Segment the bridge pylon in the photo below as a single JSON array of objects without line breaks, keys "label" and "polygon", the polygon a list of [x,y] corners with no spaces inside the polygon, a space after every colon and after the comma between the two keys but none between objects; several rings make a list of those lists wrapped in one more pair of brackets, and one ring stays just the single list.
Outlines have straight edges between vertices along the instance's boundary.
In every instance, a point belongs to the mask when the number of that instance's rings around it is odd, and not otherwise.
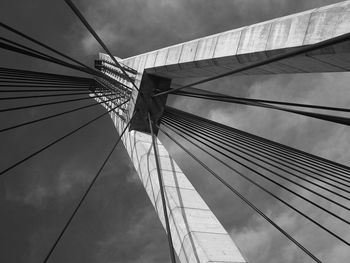
[{"label": "bridge pylon", "polygon": [[[269,57],[340,36],[350,32],[350,0],[335,4],[216,34],[128,58],[118,60],[134,70],[135,83],[140,90],[133,90],[127,113],[121,109],[116,113],[112,112],[111,117],[119,134],[125,128],[126,120],[136,112],[129,131],[123,137],[124,145],[153,206],[164,228],[165,224],[160,195],[160,188],[157,176],[157,170],[147,118],[148,110],[152,111],[153,121],[157,122],[161,119],[167,97],[152,100],[151,96],[156,91],[169,89],[177,85],[186,78],[200,78],[214,76]],[[193,186],[158,138],[157,144],[166,200],[166,205],[175,252],[182,263],[216,262],[237,263],[247,262],[231,237]],[[242,73],[246,75],[307,73],[322,72],[344,72],[350,70],[350,44],[342,43],[308,53],[265,65]],[[99,59],[104,66],[117,71],[108,55],[101,53]],[[120,80],[120,76],[105,73]]]}]

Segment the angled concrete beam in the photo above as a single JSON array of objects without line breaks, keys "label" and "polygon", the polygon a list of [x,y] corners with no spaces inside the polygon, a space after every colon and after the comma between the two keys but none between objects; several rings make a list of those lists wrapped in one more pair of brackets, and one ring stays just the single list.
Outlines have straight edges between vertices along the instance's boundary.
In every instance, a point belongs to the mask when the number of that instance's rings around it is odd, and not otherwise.
[{"label": "angled concrete beam", "polygon": [[[209,36],[124,59],[123,63],[142,72],[144,68],[149,73],[164,77],[171,78],[208,77],[234,69],[250,62],[257,61],[291,49],[320,42],[350,32],[350,0],[303,12],[244,27]],[[244,73],[248,75],[261,74],[276,74],[322,72],[333,72],[350,71],[350,43],[346,43],[324,49],[304,56],[300,56],[251,70]]]}]

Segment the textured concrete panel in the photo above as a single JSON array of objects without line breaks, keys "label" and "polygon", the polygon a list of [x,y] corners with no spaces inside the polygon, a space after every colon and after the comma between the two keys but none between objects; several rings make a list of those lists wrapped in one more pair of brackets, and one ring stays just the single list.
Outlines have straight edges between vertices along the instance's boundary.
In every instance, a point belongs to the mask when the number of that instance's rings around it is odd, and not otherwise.
[{"label": "textured concrete panel", "polygon": [[[324,7],[311,10],[236,29],[161,49],[165,54],[168,49],[168,58],[164,61],[163,57],[158,61],[156,71],[154,67],[155,57],[146,67],[148,72],[155,72],[159,76],[170,78],[206,77],[241,66],[255,61],[259,61],[279,53],[283,53],[302,46],[312,44],[350,32],[350,1],[346,1]],[[348,71],[348,62],[342,60],[342,54],[347,59],[350,49],[350,45],[345,45],[340,49],[334,46],[309,54],[314,60],[307,60],[307,64],[303,64],[304,60],[298,58],[292,59],[287,63],[276,64],[266,67],[266,66],[243,73],[247,75],[260,74],[268,74],[316,72]],[[283,69],[279,69],[277,65],[282,65]],[[330,62],[326,63],[328,58]]]},{"label": "textured concrete panel", "polygon": [[161,49],[163,50],[158,50],[157,53],[155,63],[154,65],[156,73],[157,72],[167,72],[166,67],[163,66],[167,63],[166,62],[169,50],[167,49]]},{"label": "textured concrete panel", "polygon": [[145,66],[146,69],[150,69],[155,67],[154,66],[157,54],[157,51],[153,51],[155,52],[151,52],[147,54],[147,58]]},{"label": "textured concrete panel", "polygon": [[[169,48],[167,59],[165,64],[167,69],[167,71],[176,71],[180,70],[180,68],[178,64],[180,59],[180,56],[182,51],[183,45],[176,45]],[[177,76],[175,72],[175,76]]]},{"label": "textured concrete panel", "polygon": [[145,67],[146,66],[147,56],[148,55],[143,55],[139,57],[141,58],[140,59],[139,63],[138,68],[135,68],[140,75],[142,75]]},{"label": "textured concrete panel", "polygon": [[[246,262],[238,249],[230,247],[230,239],[228,235],[222,235],[200,232],[191,232],[189,236],[188,234],[183,241],[183,245],[179,257],[181,262],[207,262],[214,263],[212,262],[229,263],[241,263]],[[234,255],[234,261],[232,261],[232,255]]]},{"label": "textured concrete panel", "polygon": [[271,23],[266,22],[244,28],[242,31],[238,49],[237,55],[241,55],[238,58],[239,62],[243,64],[249,62],[255,61],[266,58],[266,56],[264,53],[270,33]]},{"label": "textured concrete panel", "polygon": [[235,56],[237,53],[239,43],[242,31],[241,29],[237,29],[239,30],[234,30],[227,32],[222,33],[217,36],[217,42],[215,50],[213,57],[217,64],[220,64],[220,62],[225,62],[226,58],[228,63],[229,62],[237,64],[239,62],[238,61]]},{"label": "textured concrete panel", "polygon": [[271,32],[266,46],[266,50],[275,50],[299,46],[303,45],[304,40],[310,18],[312,11],[313,10],[285,17],[275,20],[272,24],[271,28]]},{"label": "textured concrete panel", "polygon": [[349,24],[350,13],[349,12],[349,2],[347,1],[345,2],[336,4],[324,7],[317,9],[312,13],[308,27],[308,30],[305,38],[304,45],[318,42],[343,34],[348,33],[350,29]]},{"label": "textured concrete panel", "polygon": [[191,68],[195,67],[195,64],[193,62],[195,58],[196,53],[199,41],[198,40],[194,40],[196,41],[187,42],[183,44],[182,50],[179,61],[180,67],[180,68],[184,69]]},{"label": "textured concrete panel", "polygon": [[[194,189],[193,185],[189,182],[187,178],[182,172],[177,172],[172,170],[168,170],[162,169],[163,175],[163,181],[164,186],[173,187],[180,187],[180,184],[182,189],[194,190]],[[146,181],[145,183],[146,187],[150,182],[150,180],[158,180],[157,175],[158,177],[156,169],[150,171]]]},{"label": "textured concrete panel", "polygon": [[212,57],[213,57],[217,41],[218,41],[218,37],[216,36],[210,36],[212,37],[203,38],[199,40],[195,57],[196,64],[200,67],[204,67],[209,65],[213,65]]},{"label": "textured concrete panel", "polygon": [[158,50],[157,53],[155,62],[154,67],[157,67],[165,65],[167,58],[167,57],[169,50],[167,49],[161,49],[163,50]]}]

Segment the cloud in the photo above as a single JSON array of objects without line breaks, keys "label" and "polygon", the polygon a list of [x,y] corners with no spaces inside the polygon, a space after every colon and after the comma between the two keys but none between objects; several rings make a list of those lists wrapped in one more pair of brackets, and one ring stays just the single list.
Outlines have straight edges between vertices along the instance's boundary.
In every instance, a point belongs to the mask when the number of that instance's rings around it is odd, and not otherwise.
[{"label": "cloud", "polygon": [[52,199],[60,199],[62,203],[66,200],[70,200],[71,196],[76,194],[76,189],[87,183],[90,179],[86,176],[87,174],[86,170],[76,166],[73,161],[66,163],[56,171],[48,172],[45,167],[41,169],[40,167],[32,168],[26,176],[31,180],[28,180],[23,184],[21,188],[6,187],[6,200],[22,203],[36,207],[38,209],[44,209]]},{"label": "cloud", "polygon": [[116,222],[110,225],[108,230],[103,237],[96,241],[97,248],[96,261],[99,262],[115,262],[122,261],[126,263],[156,262],[167,262],[168,258],[168,251],[158,249],[163,246],[165,241],[165,233],[160,224],[156,214],[150,204],[144,205],[135,203],[135,204],[129,206],[129,210],[133,213],[127,212],[128,220]]}]

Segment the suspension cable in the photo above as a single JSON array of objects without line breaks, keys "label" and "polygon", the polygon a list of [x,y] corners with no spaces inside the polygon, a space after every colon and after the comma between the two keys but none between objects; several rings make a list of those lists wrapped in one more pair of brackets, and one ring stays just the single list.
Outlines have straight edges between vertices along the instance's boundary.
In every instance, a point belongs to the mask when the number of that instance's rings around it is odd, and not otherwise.
[{"label": "suspension cable", "polygon": [[55,77],[42,73],[37,75],[29,74],[31,73],[25,74],[18,72],[8,73],[0,72],[1,79],[17,79],[26,80],[47,81],[56,81],[73,83],[75,82],[77,83],[90,84],[95,81],[93,79],[89,79],[71,78],[73,77],[68,78],[63,75],[64,76],[59,77]]},{"label": "suspension cable", "polygon": [[5,77],[1,76],[0,75],[1,83],[6,83],[31,84],[50,84],[63,85],[61,86],[67,85],[82,86],[84,87],[93,85],[93,83],[86,83],[79,81],[80,82],[69,80],[57,80],[34,78],[13,77],[9,78],[10,77]]},{"label": "suspension cable", "polygon": [[[36,51],[30,48],[20,44],[13,41],[8,40],[6,41],[11,43],[12,44],[7,44],[3,42],[0,42],[0,48],[1,48],[14,52],[26,55],[32,57],[36,58],[50,62],[80,71],[90,74],[91,74],[91,72],[83,67],[75,65],[53,57],[42,52]],[[5,40],[3,39],[5,38],[0,38],[1,39]]]},{"label": "suspension cable", "polygon": [[[84,86],[66,85],[60,85],[54,84],[46,85],[44,82],[44,86],[42,83],[37,83],[39,84],[25,84],[27,85],[19,84],[0,84],[0,88],[7,88],[11,88],[10,92],[12,89],[13,88],[45,88],[44,92],[46,90],[50,91],[51,89],[55,89],[59,88],[59,91],[65,91],[73,89],[74,90],[90,90],[94,87],[91,87],[91,85]],[[0,89],[1,92],[2,89]]]},{"label": "suspension cable", "polygon": [[65,75],[54,73],[41,72],[29,70],[18,69],[10,68],[0,67],[0,74],[3,75],[12,75],[19,76],[17,75],[24,76],[42,78],[61,79],[71,80],[75,80],[83,82],[90,82],[92,79],[84,77],[79,76]]},{"label": "suspension cable", "polygon": [[62,238],[64,234],[73,220],[84,201],[91,190],[93,186],[99,177],[103,169],[118,145],[123,136],[130,124],[132,118],[131,118],[116,141],[106,157],[99,169],[97,173],[92,180],[75,208],[73,212],[65,224],[63,228],[45,258],[43,262],[43,263],[47,263],[58,244]]},{"label": "suspension cable", "polygon": [[[236,99],[230,98],[232,99],[227,99],[210,96],[184,93],[179,93],[176,95],[181,95],[195,98],[206,99],[217,101],[233,103],[238,104],[243,104],[249,106],[257,107],[261,107],[271,109],[292,113],[304,116],[310,117],[340,124],[350,126],[350,118],[332,115],[317,113],[298,110],[270,105],[265,103],[248,101],[249,100]],[[343,109],[337,108],[338,111],[341,111],[350,112],[350,110],[348,109]]]},{"label": "suspension cable", "polygon": [[327,106],[320,105],[306,104],[296,103],[281,101],[268,100],[237,97],[227,95],[215,92],[208,92],[208,91],[196,88],[192,88],[193,91],[183,91],[181,90],[174,93],[172,95],[192,96],[190,95],[199,96],[204,99],[216,100],[220,101],[229,102],[239,101],[246,102],[252,102],[272,104],[287,106],[299,107],[333,111],[348,112],[350,112],[350,109],[346,108],[331,107]]},{"label": "suspension cable", "polygon": [[[350,180],[344,179],[343,177],[339,177],[335,175],[322,170],[315,165],[312,165],[307,163],[303,163],[299,160],[295,158],[294,159],[289,156],[280,154],[274,150],[270,149],[268,145],[264,147],[251,141],[244,140],[247,139],[239,136],[235,136],[237,134],[231,134],[234,136],[229,136],[229,135],[219,131],[214,128],[199,122],[197,123],[198,120],[191,120],[191,124],[195,126],[201,125],[200,128],[209,131],[217,136],[220,136],[221,139],[227,143],[235,145],[243,148],[243,149],[258,153],[269,159],[274,158],[279,161],[275,161],[281,164],[280,161],[287,163],[294,166],[295,170],[307,176],[310,176],[303,171],[304,170],[314,174],[326,179],[336,182],[347,187],[350,187],[350,185],[343,183],[345,182],[350,183]],[[289,165],[282,163],[287,167],[291,168]],[[322,181],[324,181],[316,177],[315,179]],[[329,177],[325,175],[330,175],[335,178]],[[342,181],[335,180],[336,178]]]},{"label": "suspension cable", "polygon": [[11,170],[29,159],[33,157],[52,146],[61,141],[80,130],[97,120],[101,118],[117,108],[123,105],[129,101],[129,99],[118,105],[98,116],[87,122],[75,129],[67,133],[63,136],[62,136],[36,151],[32,153],[26,157],[8,167],[0,172],[0,176],[4,175],[7,172]]},{"label": "suspension cable", "polygon": [[168,133],[158,126],[159,129],[183,150],[192,158],[206,170],[211,174],[218,180],[223,184],[232,192],[248,205],[256,212],[260,215],[280,232],[296,245],[314,260],[315,262],[322,263],[319,259],[315,256],[301,244],[296,240],[289,234],[279,226],[246,198],[222,178],[219,176],[211,169],[194,155],[190,152],[182,145],[178,142],[171,136]]},{"label": "suspension cable", "polygon": [[[92,90],[92,91],[88,88],[68,89],[70,88],[64,89],[51,89],[47,88],[45,89],[0,89],[0,93],[31,93],[40,92],[38,93],[47,92],[65,92],[69,91],[74,92],[80,92],[85,90],[88,91],[92,92],[107,91],[105,90]],[[32,87],[37,87],[36,85]],[[74,94],[76,93],[71,93]],[[1,84],[0,86],[1,88]],[[15,87],[17,87],[16,85]]]},{"label": "suspension cable", "polygon": [[[13,43],[18,46],[17,47],[13,45],[4,43],[5,42],[0,42],[0,48],[25,55],[39,59],[57,64],[63,66],[73,69],[105,79],[105,80],[118,85],[128,87],[124,84],[106,75],[101,72],[96,70],[97,71],[92,72],[83,67],[72,64],[59,59],[53,57],[38,51],[32,51],[33,49],[24,46],[15,42],[11,41]],[[25,48],[20,48],[23,47]]]},{"label": "suspension cable", "polygon": [[[342,242],[349,246],[350,246],[350,243],[338,235],[322,225],[316,221],[300,210],[291,205],[290,203],[282,199],[270,191],[266,188],[257,183],[256,181],[251,179],[238,170],[234,168],[234,167],[216,156],[205,149],[193,140],[188,139],[188,138],[177,131],[173,128],[167,125],[164,125],[165,127],[173,132],[177,135],[189,142],[199,149],[207,154],[237,174],[256,186],[257,187],[262,190],[266,193],[275,198],[281,202],[285,205],[293,210],[313,223]],[[208,147],[208,148],[217,152],[215,148],[206,146]]]},{"label": "suspension cable", "polygon": [[82,85],[85,86],[90,86],[95,84],[95,80],[90,78],[76,77],[75,76],[63,75],[48,73],[34,71],[22,70],[7,68],[0,68],[0,79],[4,82],[28,82],[28,83],[32,82],[46,84],[44,83],[61,84],[70,84],[78,86]]},{"label": "suspension cable", "polygon": [[64,76],[60,77],[54,77],[42,75],[36,75],[16,73],[6,74],[0,73],[0,79],[13,81],[16,80],[26,81],[24,80],[38,82],[38,83],[45,82],[49,82],[66,84],[69,83],[79,85],[93,85],[95,81],[92,79],[82,80],[84,79],[65,78]]},{"label": "suspension cable", "polygon": [[0,82],[3,83],[19,83],[26,84],[24,83],[32,84],[36,83],[37,84],[47,84],[66,85],[83,86],[90,86],[94,84],[90,83],[85,83],[80,81],[66,80],[50,79],[46,79],[35,77],[27,78],[15,76],[12,77],[0,76],[1,81]]},{"label": "suspension cable", "polygon": [[[269,181],[282,188],[291,193],[295,195],[318,208],[331,215],[343,222],[349,225],[350,225],[350,221],[347,220],[341,217],[335,213],[323,207],[309,199],[298,193],[292,190],[280,183],[272,179],[258,171],[243,163],[239,161],[235,158],[230,157],[232,156],[225,155],[228,158],[251,171]],[[202,141],[200,141],[201,143],[206,145],[207,147],[207,144]],[[224,155],[224,153],[220,153]],[[190,136],[189,134],[186,135]],[[317,196],[317,191],[316,194]]]},{"label": "suspension cable", "polygon": [[[220,147],[226,151],[252,164],[261,168],[278,177],[282,178],[287,181],[300,187],[301,188],[310,192],[317,196],[321,197],[329,202],[334,204],[350,212],[350,208],[328,197],[323,195],[317,191],[313,190],[302,184],[292,180],[289,178],[280,174],[273,170],[250,159],[246,157],[241,154],[235,152],[226,147],[223,147],[223,146],[212,141],[209,142],[216,146]],[[262,173],[257,173],[257,171],[253,169],[249,166],[231,157],[230,159],[234,160],[235,162],[248,169],[256,173],[256,174],[260,174]],[[325,210],[329,213],[333,215],[336,215],[337,218],[346,223],[350,225],[350,221],[345,220],[347,219],[342,218],[334,213],[323,208]],[[204,135],[199,135],[198,133],[194,133],[198,136],[206,141],[207,133]],[[188,132],[183,131],[185,133],[189,136],[192,136],[188,131],[188,129],[182,126],[180,127]],[[169,124],[168,119],[164,118],[165,123]],[[277,182],[271,179],[268,180],[276,184]],[[209,144],[207,144],[202,141],[201,142],[207,146]],[[315,185],[317,184],[315,184],[310,181],[310,184]],[[340,196],[342,197],[348,199],[344,196]],[[264,178],[268,178],[265,175]],[[170,125],[172,124],[170,120]],[[303,179],[302,176],[301,179]],[[327,188],[324,189],[327,190]]]},{"label": "suspension cable", "polygon": [[87,69],[92,70],[92,68],[91,68],[77,60],[67,55],[66,55],[59,51],[37,40],[5,24],[1,22],[0,21],[0,26],[12,32],[13,33],[23,37],[24,38],[36,44],[61,56]]},{"label": "suspension cable", "polygon": [[158,179],[160,191],[162,202],[163,211],[166,227],[167,237],[169,246],[170,254],[171,259],[172,263],[176,263],[175,253],[172,240],[172,236],[169,221],[167,210],[166,200],[165,197],[164,188],[162,176],[160,168],[159,160],[159,156],[154,133],[153,128],[154,123],[152,122],[150,113],[148,113],[149,126],[150,128],[152,140],[154,154],[157,170]]},{"label": "suspension cable", "polygon": [[[332,168],[348,174],[350,174],[350,167],[344,165],[306,152],[301,150],[296,149],[280,143],[266,139],[262,137],[245,132],[207,119],[170,107],[166,107],[166,110],[180,115],[181,116],[189,116],[190,118],[194,118],[204,122],[218,129],[222,132],[229,132],[238,134],[244,136],[260,143],[266,147],[273,147],[274,150],[279,151],[283,151],[280,153],[286,154],[290,154],[294,158],[298,158],[301,156],[306,159],[302,160],[314,163],[316,162],[320,164],[325,165],[323,168],[329,167],[328,169]],[[334,170],[329,170],[332,172]]]},{"label": "suspension cable", "polygon": [[42,121],[50,119],[56,117],[60,116],[74,112],[94,106],[99,105],[100,105],[106,102],[113,101],[117,99],[119,99],[122,97],[113,97],[113,98],[100,102],[98,102],[84,106],[76,108],[59,113],[36,119],[31,121],[25,122],[8,127],[0,129],[0,133],[11,130],[21,127],[36,123]]},{"label": "suspension cable", "polygon": [[30,105],[20,106],[9,108],[0,109],[0,113],[5,112],[19,110],[31,108],[35,107],[39,107],[44,106],[53,105],[65,103],[78,101],[87,100],[92,98],[96,98],[103,97],[110,95],[114,95],[114,93],[110,93],[108,94],[100,95],[91,97],[87,97],[75,99],[63,100],[51,102],[42,103]]},{"label": "suspension cable", "polygon": [[180,116],[184,116],[188,115],[190,119],[195,119],[207,125],[212,129],[220,133],[221,135],[228,136],[229,139],[232,139],[232,136],[237,136],[240,140],[249,140],[254,145],[258,144],[263,149],[271,149],[270,151],[278,153],[279,156],[287,157],[294,162],[298,162],[308,166],[314,169],[330,175],[330,176],[338,178],[347,182],[349,182],[349,177],[345,175],[350,173],[349,171],[340,166],[333,165],[332,168],[329,168],[326,163],[318,162],[317,157],[312,155],[306,156],[300,151],[290,147],[284,146],[280,147],[280,145],[273,142],[233,128],[232,127],[224,126],[214,122],[201,118],[196,115],[189,115],[183,112],[182,114],[173,109],[171,109],[172,114],[176,114]]},{"label": "suspension cable", "polygon": [[[272,148],[268,145],[260,145],[252,140],[247,142],[245,136],[235,136],[235,133],[224,133],[226,132],[219,129],[215,129],[215,127],[207,123],[195,118],[190,118],[169,112],[166,113],[177,118],[184,119],[191,125],[198,126],[202,129],[206,130],[217,136],[225,142],[233,145],[237,145],[242,148],[257,153],[258,148],[258,154],[266,156],[277,159],[280,161],[286,162],[294,166],[318,175],[323,177],[337,182],[343,184],[350,181],[345,179],[349,177],[341,177],[335,176],[333,178],[333,174],[318,169],[318,164],[316,165],[309,163],[301,164],[300,160],[294,159],[281,152],[279,152]],[[322,176],[319,171],[332,176],[332,177]],[[337,178],[344,181],[344,182],[340,182],[334,179],[335,178]],[[300,172],[302,170],[295,169]],[[288,167],[287,163],[285,166]],[[310,169],[307,168],[310,167]]]},{"label": "suspension cable", "polygon": [[116,80],[109,77],[104,74],[101,74],[101,72],[86,65],[71,57],[66,55],[47,45],[13,28],[1,22],[0,21],[0,26],[10,31],[15,34],[19,35],[28,40],[34,43],[63,57],[81,66],[81,68],[84,68],[88,71],[82,71],[89,74],[97,76],[112,82],[112,83],[116,83]]},{"label": "suspension cable", "polygon": [[79,10],[74,4],[71,0],[65,0],[66,3],[77,16],[84,25],[88,30],[107,53],[115,64],[115,66],[119,68],[125,76],[134,87],[137,90],[139,90],[132,79],[127,73],[121,65],[115,58],[104,43],[85,18]]},{"label": "suspension cable", "polygon": [[[184,129],[189,130],[193,130],[194,133],[199,133],[211,139],[210,143],[211,142],[217,146],[221,146],[215,142],[217,141],[224,145],[262,162],[267,164],[284,172],[300,179],[318,187],[331,193],[338,196],[350,201],[350,198],[336,191],[331,190],[319,184],[304,178],[277,165],[275,163],[286,167],[291,170],[295,170],[304,175],[312,178],[323,183],[343,191],[350,194],[350,191],[337,185],[333,184],[329,182],[313,176],[306,173],[302,170],[296,169],[295,166],[291,166],[280,161],[273,156],[265,155],[251,147],[245,147],[241,145],[239,140],[236,144],[231,141],[227,141],[223,138],[218,137],[218,135],[214,134],[210,131],[205,130],[204,131],[202,127],[189,122],[187,120],[181,119],[181,124]],[[223,147],[226,151],[229,148]],[[255,155],[250,153],[254,151]],[[267,161],[259,157],[267,159]],[[178,117],[171,117],[176,119]],[[239,153],[236,155],[240,157]]]},{"label": "suspension cable", "polygon": [[[329,180],[332,180],[340,184],[344,184],[344,182],[350,183],[350,180],[348,180],[343,177],[335,175],[337,172],[333,170],[332,173],[328,171],[329,170],[317,163],[312,163],[307,161],[304,157],[296,158],[298,156],[292,156],[287,152],[283,152],[282,150],[273,148],[272,145],[267,145],[248,137],[242,135],[235,132],[231,132],[226,130],[222,130],[218,127],[214,127],[209,123],[205,123],[200,120],[191,119],[191,122],[197,121],[203,124],[202,128],[210,131],[221,137],[224,140],[229,143],[237,142],[243,147],[253,147],[259,150],[260,153],[266,153],[266,155],[271,155],[275,158],[283,161],[307,171],[316,174]],[[321,174],[331,175],[331,177],[326,176]],[[335,178],[345,182],[337,181]],[[186,116],[181,116],[182,118],[186,118]]]},{"label": "suspension cable", "polygon": [[85,95],[91,94],[94,93],[90,91],[88,92],[70,93],[52,94],[39,95],[27,96],[19,96],[13,97],[15,96],[9,97],[0,97],[0,100],[9,100],[26,99],[40,98],[49,97],[53,97],[68,96]]}]

